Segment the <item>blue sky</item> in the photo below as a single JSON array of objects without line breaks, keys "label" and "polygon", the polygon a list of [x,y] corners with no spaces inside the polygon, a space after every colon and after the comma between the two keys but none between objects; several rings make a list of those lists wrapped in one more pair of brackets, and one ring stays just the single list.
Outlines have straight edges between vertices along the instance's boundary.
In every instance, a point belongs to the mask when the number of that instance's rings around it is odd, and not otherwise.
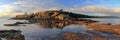
[{"label": "blue sky", "polygon": [[69,7],[73,7],[74,5],[83,6],[103,6],[107,7],[116,8],[120,7],[120,0],[55,0],[56,2],[66,6]]},{"label": "blue sky", "polygon": [[[120,6],[120,0],[54,0],[55,2],[60,4],[63,5],[65,6],[63,7],[73,7],[74,5],[81,6],[81,7],[84,6],[101,6],[113,8],[119,8]],[[20,1],[21,0],[0,0],[0,6],[4,5],[9,4]],[[40,1],[39,2],[42,0],[35,0],[36,2]],[[48,1],[50,0],[46,0]]]},{"label": "blue sky", "polygon": [[27,12],[34,12],[47,10],[51,10],[64,9],[64,10],[74,12],[80,14],[78,13],[82,14],[95,15],[115,15],[115,16],[119,14],[120,14],[120,0],[0,0],[0,13],[4,15],[0,15],[1,16],[12,14],[17,14]]},{"label": "blue sky", "polygon": [[0,0],[0,5],[5,5],[11,3],[18,1],[19,0]]}]

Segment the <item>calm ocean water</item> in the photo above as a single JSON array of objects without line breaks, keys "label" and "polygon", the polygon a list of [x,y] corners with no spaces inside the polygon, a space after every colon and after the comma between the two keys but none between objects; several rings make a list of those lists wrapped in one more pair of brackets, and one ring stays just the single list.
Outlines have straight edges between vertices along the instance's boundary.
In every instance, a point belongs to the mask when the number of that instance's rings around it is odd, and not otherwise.
[{"label": "calm ocean water", "polygon": [[[84,25],[70,24],[65,26],[62,28],[51,28],[47,27],[48,28],[44,27],[41,27],[44,25],[41,24],[44,24],[46,27],[47,25],[50,26],[48,25],[49,23],[48,24],[44,23],[40,24],[42,25],[31,24],[22,24],[18,26],[10,26],[12,27],[8,26],[4,26],[3,24],[14,23],[18,21],[20,22],[24,22],[26,20],[7,20],[10,18],[0,18],[0,30],[9,30],[13,29],[17,30],[21,30],[23,35],[25,36],[25,40],[53,40],[57,38],[60,39],[58,38],[62,37],[62,34],[69,32],[82,33],[91,35],[88,33],[84,31],[88,30],[92,30],[90,29],[85,27],[85,25]],[[120,19],[108,19],[96,18],[92,18],[92,20],[100,21],[102,23],[109,23],[116,24],[120,24],[119,21],[120,23]],[[106,33],[96,32],[94,33],[97,33],[101,36],[108,38],[114,38],[114,36]],[[27,26],[22,26],[22,25],[26,25]],[[120,38],[119,36],[118,38]]]}]

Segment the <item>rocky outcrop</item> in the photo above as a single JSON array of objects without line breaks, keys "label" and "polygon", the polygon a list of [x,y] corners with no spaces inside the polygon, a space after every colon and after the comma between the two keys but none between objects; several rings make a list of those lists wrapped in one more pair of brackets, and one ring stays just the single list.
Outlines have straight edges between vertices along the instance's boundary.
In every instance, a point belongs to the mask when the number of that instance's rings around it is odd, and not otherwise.
[{"label": "rocky outcrop", "polygon": [[4,26],[18,26],[20,24],[32,24],[28,22],[14,22],[16,23],[8,24],[4,24]]},{"label": "rocky outcrop", "polygon": [[25,15],[18,15],[15,17],[11,19],[54,19],[63,20],[67,18],[69,18],[69,16],[68,16],[63,13],[61,12],[63,11],[52,10],[54,11],[46,11],[34,13],[29,14]]},{"label": "rocky outcrop", "polygon": [[49,11],[46,11],[33,13],[28,14],[18,15],[15,17],[11,19],[54,19],[63,20],[75,18],[101,18],[99,17],[91,16],[80,14],[78,14],[70,12],[59,10],[53,10]]},{"label": "rocky outcrop", "polygon": [[119,40],[117,38],[113,38],[113,39],[100,36],[89,37],[92,35],[81,33],[76,33],[72,32],[70,33],[65,33],[64,35],[64,39],[67,40]]},{"label": "rocky outcrop", "polygon": [[86,40],[84,39],[80,37],[79,37],[77,33],[66,33],[65,35],[64,33],[64,38],[68,40],[72,39],[73,40]]},{"label": "rocky outcrop", "polygon": [[7,40],[25,40],[24,35],[22,35],[20,30],[0,30],[0,36],[1,38],[5,38]]},{"label": "rocky outcrop", "polygon": [[[102,36],[98,33],[95,33],[95,32],[87,34],[88,33],[78,33],[74,32],[71,32],[63,34],[63,38],[66,40],[119,40],[120,38],[119,37],[113,38],[115,37],[110,38],[108,37]],[[90,32],[91,32],[91,31],[90,30]],[[96,36],[96,34],[97,34],[97,35]]]}]

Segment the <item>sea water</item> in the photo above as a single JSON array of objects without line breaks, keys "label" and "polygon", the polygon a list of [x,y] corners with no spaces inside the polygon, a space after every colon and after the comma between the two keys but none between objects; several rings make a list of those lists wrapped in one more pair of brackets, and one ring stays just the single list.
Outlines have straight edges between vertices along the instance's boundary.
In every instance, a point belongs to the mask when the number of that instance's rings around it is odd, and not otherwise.
[{"label": "sea water", "polygon": [[[19,30],[23,32],[21,33],[25,36],[25,40],[54,40],[58,38],[58,39],[61,38],[62,38],[63,34],[66,33],[72,32],[75,33],[81,33],[91,35],[91,34],[84,31],[89,30],[90,30],[100,35],[97,36],[102,36],[108,38],[115,38],[112,34],[104,33],[97,31],[95,31],[91,29],[85,27],[85,25],[84,25],[70,24],[65,26],[62,28],[43,28],[41,24],[41,27],[39,24],[39,26],[35,24],[23,24],[16,26],[4,26],[4,24],[12,23],[19,22],[17,21],[22,22],[27,21],[25,20],[8,20],[11,18],[0,18],[0,30],[12,30],[10,29]],[[87,18],[89,19],[99,21],[102,23],[106,23],[119,24],[120,20],[120,19],[111,19],[97,18]],[[115,37],[119,39],[120,37]],[[90,37],[94,37],[92,36],[87,36]],[[26,26],[21,26],[24,25]],[[46,25],[45,23],[44,25]]]}]

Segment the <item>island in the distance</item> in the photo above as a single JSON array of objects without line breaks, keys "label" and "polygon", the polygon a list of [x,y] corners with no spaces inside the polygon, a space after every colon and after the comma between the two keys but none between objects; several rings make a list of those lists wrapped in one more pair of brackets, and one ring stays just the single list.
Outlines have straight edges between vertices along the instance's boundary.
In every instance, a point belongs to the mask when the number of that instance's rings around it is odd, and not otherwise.
[{"label": "island in the distance", "polygon": [[120,17],[112,16],[92,16],[81,14],[79,14],[71,12],[63,11],[62,9],[60,10],[53,10],[40,12],[32,13],[28,14],[26,13],[22,15],[15,15],[17,16],[11,19],[21,19],[32,20],[30,19],[34,20],[32,19],[36,20],[40,20],[38,19],[43,20],[47,20],[45,19],[50,20],[75,20],[81,18],[118,18]]}]

